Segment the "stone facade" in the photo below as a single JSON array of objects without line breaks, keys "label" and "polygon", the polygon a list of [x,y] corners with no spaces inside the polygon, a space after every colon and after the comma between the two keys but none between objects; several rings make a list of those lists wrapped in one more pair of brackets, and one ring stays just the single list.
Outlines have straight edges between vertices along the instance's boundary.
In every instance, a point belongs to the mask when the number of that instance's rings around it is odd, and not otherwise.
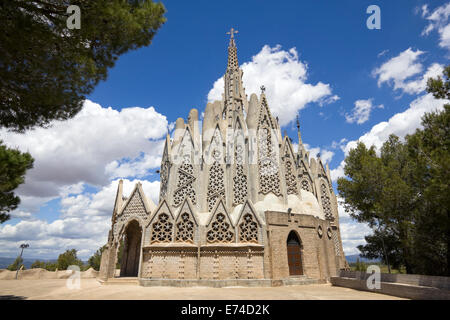
[{"label": "stone facade", "polygon": [[141,184],[137,184],[128,198],[122,195],[122,181],[119,182],[107,247],[102,256],[100,275],[103,279],[114,278],[116,262],[121,259],[121,276],[136,276],[142,279],[216,280],[233,279],[286,279],[295,275],[302,275],[313,279],[326,280],[348,267],[342,247],[336,197],[332,188],[329,168],[319,159],[310,158],[301,140],[298,118],[298,149],[294,150],[291,138],[282,136],[278,120],[271,114],[263,86],[259,97],[254,93],[248,100],[242,80],[243,73],[238,64],[234,33],[232,29],[228,53],[228,64],[224,79],[225,86],[222,100],[206,105],[201,132],[196,108],[191,110],[186,123],[182,118],[177,119],[173,137],[167,135],[161,163],[159,205],[155,204],[145,196]]}]

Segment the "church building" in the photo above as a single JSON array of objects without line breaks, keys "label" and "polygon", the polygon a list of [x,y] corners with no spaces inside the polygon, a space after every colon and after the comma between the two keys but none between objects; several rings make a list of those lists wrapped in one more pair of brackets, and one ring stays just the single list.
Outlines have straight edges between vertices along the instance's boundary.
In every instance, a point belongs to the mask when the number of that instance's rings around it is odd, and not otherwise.
[{"label": "church building", "polygon": [[[333,191],[329,168],[318,158],[310,157],[302,142],[298,118],[298,146],[287,136],[282,135],[278,121],[271,113],[262,83],[260,95],[252,94],[248,99],[242,79],[244,73],[239,67],[234,35],[236,31],[231,28],[222,100],[208,103],[200,123],[198,110],[192,108],[186,120],[178,117],[172,138],[168,133],[165,142],[160,171],[160,194],[157,206],[144,194],[141,183],[137,183],[131,194],[127,197],[122,194],[123,182],[119,183],[112,216],[112,225],[101,261],[100,276],[103,281],[112,281],[119,277],[136,277],[141,285],[208,285],[215,286],[238,285],[276,285],[291,284],[301,281],[324,282],[348,267],[343,250],[340,232],[337,200]],[[115,267],[120,261],[120,273]]]}]

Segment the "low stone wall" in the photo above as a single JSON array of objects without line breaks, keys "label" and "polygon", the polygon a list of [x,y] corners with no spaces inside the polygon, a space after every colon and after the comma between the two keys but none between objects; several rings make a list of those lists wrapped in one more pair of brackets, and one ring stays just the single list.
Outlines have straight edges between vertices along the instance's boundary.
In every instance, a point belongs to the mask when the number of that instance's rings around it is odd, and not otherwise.
[{"label": "low stone wall", "polygon": [[380,289],[369,289],[367,286],[367,279],[371,274],[365,272],[340,270],[340,277],[332,277],[330,282],[334,285],[351,288],[359,290],[374,292],[406,298],[413,299],[441,299],[450,300],[450,277],[442,277],[421,275],[397,274],[388,274],[384,273],[380,274]]},{"label": "low stone wall", "polygon": [[[66,270],[54,271],[50,271],[40,268],[32,268],[34,269],[20,270],[17,278],[20,280],[29,280],[52,279],[66,279],[70,277],[72,273]],[[0,269],[0,280],[16,280],[16,271],[12,271],[5,269]],[[81,278],[97,278],[99,272],[91,268],[87,270],[80,272]]]}]

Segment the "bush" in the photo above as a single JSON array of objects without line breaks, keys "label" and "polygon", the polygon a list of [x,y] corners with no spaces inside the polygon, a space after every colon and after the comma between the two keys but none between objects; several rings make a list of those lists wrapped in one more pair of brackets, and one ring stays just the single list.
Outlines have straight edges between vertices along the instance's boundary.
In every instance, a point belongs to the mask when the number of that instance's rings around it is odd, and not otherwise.
[{"label": "bush", "polygon": [[[23,259],[19,256],[18,256],[13,263],[8,266],[7,269],[11,271],[15,271],[23,265]],[[25,270],[25,267],[22,269]]]},{"label": "bush", "polygon": [[79,259],[77,257],[77,250],[75,249],[70,249],[72,250],[67,250],[64,253],[60,254],[57,260],[56,267],[57,265],[58,270],[67,270],[67,268],[71,265],[76,265],[80,267],[80,270],[83,266],[83,262]]},{"label": "bush", "polygon": [[31,269],[38,268],[46,269],[46,265],[45,261],[43,261],[37,260],[33,262],[31,266]]}]

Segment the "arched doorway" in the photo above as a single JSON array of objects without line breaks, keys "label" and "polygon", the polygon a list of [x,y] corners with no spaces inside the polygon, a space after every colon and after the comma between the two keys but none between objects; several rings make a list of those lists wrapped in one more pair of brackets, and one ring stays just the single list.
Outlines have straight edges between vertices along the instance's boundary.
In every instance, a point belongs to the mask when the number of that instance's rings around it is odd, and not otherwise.
[{"label": "arched doorway", "polygon": [[137,221],[133,220],[127,226],[124,235],[124,239],[122,257],[121,261],[120,276],[123,277],[138,277],[139,260],[140,256],[141,243],[142,231]]},{"label": "arched doorway", "polygon": [[301,252],[301,242],[297,235],[294,231],[291,231],[288,236],[287,243],[287,250],[289,270],[289,275],[294,276],[303,275],[302,259]]}]

